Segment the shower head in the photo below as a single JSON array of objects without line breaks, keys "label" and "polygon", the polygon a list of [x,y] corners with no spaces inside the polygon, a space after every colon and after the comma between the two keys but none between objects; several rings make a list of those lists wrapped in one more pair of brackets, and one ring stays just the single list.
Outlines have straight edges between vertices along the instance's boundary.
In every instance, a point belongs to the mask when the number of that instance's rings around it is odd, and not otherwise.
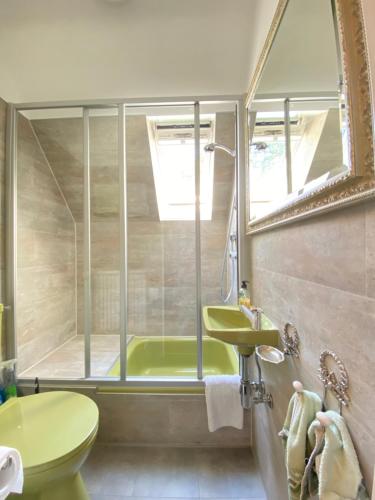
[{"label": "shower head", "polygon": [[227,146],[216,143],[209,143],[204,147],[204,151],[209,152],[214,152],[216,148],[217,149],[225,151],[228,154],[233,157],[236,157],[236,151],[231,149],[228,147]]},{"label": "shower head", "polygon": [[265,142],[253,142],[252,144],[251,142],[251,147],[253,147],[258,151],[266,150],[268,147],[267,143]]}]

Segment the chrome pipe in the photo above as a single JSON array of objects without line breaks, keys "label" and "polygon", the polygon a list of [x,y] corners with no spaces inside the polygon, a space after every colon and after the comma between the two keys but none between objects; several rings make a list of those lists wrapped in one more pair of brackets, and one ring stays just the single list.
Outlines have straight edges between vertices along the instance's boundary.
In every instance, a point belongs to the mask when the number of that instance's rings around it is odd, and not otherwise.
[{"label": "chrome pipe", "polygon": [[247,199],[248,178],[247,174],[246,140],[246,117],[244,100],[240,100],[236,105],[236,146],[237,154],[235,159],[236,165],[236,183],[237,195],[236,199],[237,217],[237,295],[241,280],[249,280],[250,274],[248,252],[246,241],[246,234],[248,221],[247,218],[248,214]]},{"label": "chrome pipe", "polygon": [[[234,290],[235,284],[237,285],[238,279],[236,279],[238,274],[237,263],[237,248],[238,244],[237,231],[237,218],[236,221],[236,233],[232,232],[232,229],[234,213],[237,212],[236,193],[234,192],[233,194],[228,224],[228,228],[226,236],[226,241],[223,258],[221,274],[220,296],[224,304],[227,304]],[[229,291],[224,295],[224,280],[226,268],[228,264],[227,261],[228,254],[230,258],[230,282]]]},{"label": "chrome pipe", "polygon": [[209,143],[204,147],[204,151],[209,152],[214,152],[216,149],[221,150],[222,150],[231,156],[234,157],[236,156],[236,151],[224,145],[217,143]]},{"label": "chrome pipe", "polygon": [[253,393],[253,384],[250,380],[250,356],[247,356],[240,354],[239,359],[240,357],[240,373],[241,377],[240,388],[241,404],[244,409],[249,409],[253,406],[254,402]]}]

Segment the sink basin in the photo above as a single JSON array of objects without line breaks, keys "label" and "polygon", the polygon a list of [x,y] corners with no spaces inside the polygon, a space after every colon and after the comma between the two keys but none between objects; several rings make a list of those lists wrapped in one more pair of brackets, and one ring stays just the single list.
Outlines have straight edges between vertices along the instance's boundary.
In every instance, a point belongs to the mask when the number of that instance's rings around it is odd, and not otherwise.
[{"label": "sink basin", "polygon": [[259,330],[253,329],[250,322],[240,310],[237,306],[205,306],[203,309],[203,322],[207,335],[227,343],[237,346],[240,354],[247,356],[252,354],[257,345],[261,345],[277,346],[279,339],[279,333],[277,329],[269,319],[263,313],[261,319],[261,325]]}]

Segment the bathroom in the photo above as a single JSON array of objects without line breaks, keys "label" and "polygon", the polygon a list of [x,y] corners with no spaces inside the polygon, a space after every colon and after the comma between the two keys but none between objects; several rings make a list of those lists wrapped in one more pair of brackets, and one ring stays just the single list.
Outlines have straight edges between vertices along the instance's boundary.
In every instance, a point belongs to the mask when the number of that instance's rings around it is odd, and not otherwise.
[{"label": "bathroom", "polygon": [[[362,485],[357,497],[311,491],[301,498],[371,498],[375,461],[374,373],[375,281],[374,136],[375,8],[371,0],[163,0],[12,0],[0,0],[0,403],[0,499],[4,478],[17,461],[3,458],[1,446],[19,448],[24,478],[22,498],[30,500],[92,500],[202,498],[247,500],[300,498],[292,491],[288,455],[287,407],[303,395],[320,399],[319,430],[327,436],[336,414],[347,430],[358,476]],[[14,377],[3,394],[4,376]],[[14,421],[29,412],[18,429]],[[57,480],[51,469],[65,472]],[[209,398],[216,392],[218,408]]]}]

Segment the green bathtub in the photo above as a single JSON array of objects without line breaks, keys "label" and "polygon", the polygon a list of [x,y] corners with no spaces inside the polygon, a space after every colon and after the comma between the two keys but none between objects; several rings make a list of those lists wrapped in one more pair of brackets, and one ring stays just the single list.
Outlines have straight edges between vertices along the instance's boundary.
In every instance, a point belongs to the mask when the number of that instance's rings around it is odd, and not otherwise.
[{"label": "green bathtub", "polygon": [[[197,370],[197,342],[196,337],[134,336],[127,346],[127,376],[154,377],[181,377],[196,378]],[[234,347],[230,345],[209,337],[203,337],[203,375],[230,374],[238,374],[238,358]],[[108,376],[118,377],[120,373],[120,363],[118,359],[108,372]]]}]

